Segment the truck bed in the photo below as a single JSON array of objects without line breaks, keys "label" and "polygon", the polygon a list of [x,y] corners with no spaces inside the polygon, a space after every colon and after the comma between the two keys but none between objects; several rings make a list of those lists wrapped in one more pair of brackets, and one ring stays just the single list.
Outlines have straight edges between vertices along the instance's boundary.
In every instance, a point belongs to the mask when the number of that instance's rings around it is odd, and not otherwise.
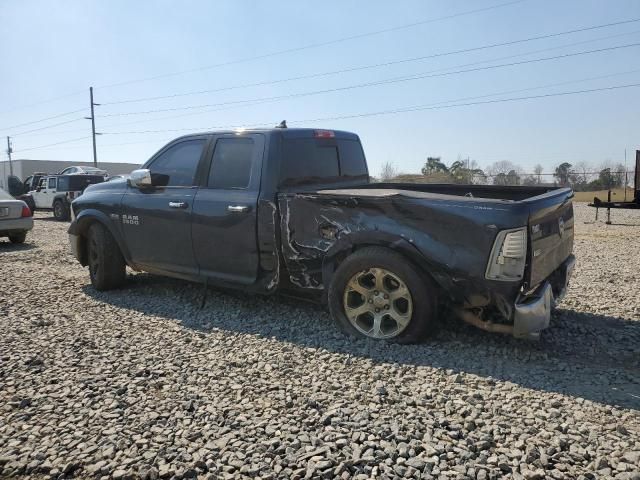
[{"label": "truck bed", "polygon": [[340,192],[371,196],[386,196],[396,194],[402,194],[406,196],[413,196],[407,192],[445,195],[498,200],[522,201],[543,195],[549,192],[559,190],[563,187],[535,186],[515,186],[481,185],[435,184],[393,183],[371,183],[353,186],[346,189],[325,189],[317,193],[336,193]]}]

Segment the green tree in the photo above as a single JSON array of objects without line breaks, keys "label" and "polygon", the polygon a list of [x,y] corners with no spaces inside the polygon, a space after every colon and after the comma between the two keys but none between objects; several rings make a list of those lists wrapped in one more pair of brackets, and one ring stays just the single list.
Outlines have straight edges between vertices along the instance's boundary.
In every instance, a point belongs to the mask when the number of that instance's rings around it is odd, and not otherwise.
[{"label": "green tree", "polygon": [[435,173],[448,173],[448,169],[445,164],[441,162],[441,157],[428,157],[426,162],[424,166],[421,170],[422,174],[426,176]]},{"label": "green tree", "polygon": [[461,160],[459,159],[451,164],[448,170],[455,183],[468,184],[472,184],[485,178],[484,171],[477,167],[475,161],[471,162],[468,160]]},{"label": "green tree", "polygon": [[558,183],[562,186],[567,186],[570,182],[571,176],[573,173],[571,163],[565,162],[556,167],[554,175],[558,180]]}]

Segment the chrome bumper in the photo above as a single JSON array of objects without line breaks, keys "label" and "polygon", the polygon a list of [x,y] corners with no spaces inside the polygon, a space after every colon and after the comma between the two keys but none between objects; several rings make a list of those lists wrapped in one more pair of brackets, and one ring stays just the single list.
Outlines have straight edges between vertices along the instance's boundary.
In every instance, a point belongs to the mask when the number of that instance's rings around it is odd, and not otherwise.
[{"label": "chrome bumper", "polygon": [[525,297],[519,297],[516,301],[514,308],[514,317],[513,336],[517,338],[524,338],[535,339],[539,338],[540,332],[548,327],[550,322],[552,308],[565,296],[569,282],[575,266],[575,258],[572,254],[563,264],[560,268],[562,275],[562,281],[561,285],[554,284],[558,293],[554,298],[554,289],[549,281],[546,281],[538,287],[534,293]]}]

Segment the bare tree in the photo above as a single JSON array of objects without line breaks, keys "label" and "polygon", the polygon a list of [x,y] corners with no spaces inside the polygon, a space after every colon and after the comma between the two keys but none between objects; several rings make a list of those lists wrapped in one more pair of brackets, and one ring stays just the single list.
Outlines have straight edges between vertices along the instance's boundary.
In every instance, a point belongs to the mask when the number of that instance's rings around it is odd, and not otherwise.
[{"label": "bare tree", "polygon": [[542,165],[538,164],[537,163],[534,167],[534,172],[537,178],[537,183],[540,184],[542,183],[541,178],[541,174],[542,176],[543,169]]},{"label": "bare tree", "polygon": [[579,178],[580,183],[586,184],[589,180],[588,175],[592,168],[588,162],[583,160],[576,163],[574,169]]},{"label": "bare tree", "polygon": [[396,167],[390,162],[385,162],[382,166],[380,177],[381,181],[388,181],[394,179],[398,174]]}]

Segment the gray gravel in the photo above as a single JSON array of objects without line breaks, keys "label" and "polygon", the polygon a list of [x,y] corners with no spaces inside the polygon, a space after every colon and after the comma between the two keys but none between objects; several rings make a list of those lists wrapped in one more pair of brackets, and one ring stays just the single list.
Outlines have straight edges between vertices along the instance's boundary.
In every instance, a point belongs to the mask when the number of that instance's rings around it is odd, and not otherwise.
[{"label": "gray gravel", "polygon": [[144,274],[131,275],[128,289],[101,294],[90,288],[87,274],[68,253],[66,226],[40,214],[25,246],[0,245],[0,477],[29,476],[40,478],[302,478],[617,478],[640,478],[640,212],[614,212],[614,221],[637,226],[590,224],[594,211],[580,204],[576,209],[578,264],[571,291],[539,343],[527,343],[478,331],[450,319],[431,342],[416,346],[395,346],[348,339],[339,334],[323,308],[283,298],[265,298],[210,289],[205,309],[200,310],[201,286]]}]

